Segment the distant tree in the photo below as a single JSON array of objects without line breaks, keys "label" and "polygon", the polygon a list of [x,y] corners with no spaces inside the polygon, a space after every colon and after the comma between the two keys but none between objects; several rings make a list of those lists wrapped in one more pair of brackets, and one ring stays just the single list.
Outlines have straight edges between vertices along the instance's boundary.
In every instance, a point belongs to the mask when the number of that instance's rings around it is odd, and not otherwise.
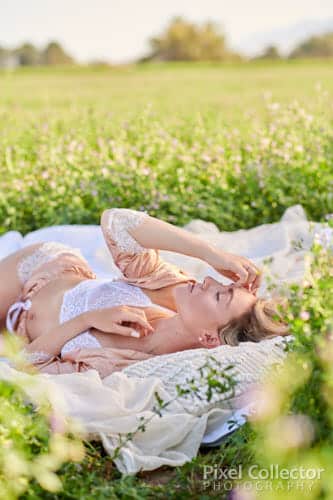
[{"label": "distant tree", "polygon": [[88,64],[90,67],[101,68],[106,68],[111,67],[111,64],[109,62],[102,59],[93,59],[95,60],[90,60]]},{"label": "distant tree", "polygon": [[300,58],[323,57],[333,57],[333,32],[325,34],[321,36],[315,36],[311,37],[304,41],[299,45],[290,53],[289,58]]},{"label": "distant tree", "polygon": [[56,41],[51,41],[46,47],[43,51],[41,56],[41,60],[42,64],[47,65],[56,65],[73,64],[75,63],[72,57],[66,53],[62,46]]},{"label": "distant tree", "polygon": [[8,49],[5,48],[0,46],[0,57],[8,56],[7,55],[9,51],[8,50]]},{"label": "distant tree", "polygon": [[9,51],[3,47],[0,46],[0,63],[5,60],[8,56],[9,55]]},{"label": "distant tree", "polygon": [[17,56],[19,60],[19,64],[23,66],[37,65],[40,61],[40,53],[39,51],[33,44],[29,43],[25,43],[23,44],[12,51],[12,54]]},{"label": "distant tree", "polygon": [[170,61],[219,61],[238,56],[232,52],[226,46],[225,36],[217,24],[210,21],[206,22],[201,26],[196,25],[187,21],[181,17],[177,16],[171,20],[164,33],[150,39],[150,43],[152,52],[139,61],[142,62],[151,60]]},{"label": "distant tree", "polygon": [[19,60],[17,56],[13,54],[13,52],[3,47],[0,47],[0,68],[11,68],[15,67],[19,65]]},{"label": "distant tree", "polygon": [[277,59],[281,59],[281,56],[279,52],[277,47],[273,45],[269,45],[271,46],[267,46],[263,53],[260,55],[254,58],[255,59],[268,59],[272,60],[272,59],[276,60]]}]

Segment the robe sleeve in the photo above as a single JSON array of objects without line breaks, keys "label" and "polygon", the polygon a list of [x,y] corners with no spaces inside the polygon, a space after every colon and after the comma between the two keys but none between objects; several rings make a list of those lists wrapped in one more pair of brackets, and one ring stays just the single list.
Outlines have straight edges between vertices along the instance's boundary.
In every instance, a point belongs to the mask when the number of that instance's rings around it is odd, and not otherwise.
[{"label": "robe sleeve", "polygon": [[48,355],[47,353],[39,352],[26,354],[26,358],[29,363],[41,373],[52,374],[60,374],[80,372],[84,372],[92,369],[97,371],[102,379],[116,371],[119,371],[131,364],[151,358],[153,355],[146,353],[129,349],[125,349],[102,347],[104,348],[82,348],[76,349],[67,353],[63,356]]},{"label": "robe sleeve", "polygon": [[134,228],[141,224],[149,215],[145,212],[136,211],[131,209],[111,208],[103,212],[101,218],[101,227],[105,241],[116,265],[122,273],[126,282],[143,288],[152,289],[157,289],[178,283],[189,281],[196,281],[194,277],[188,274],[174,265],[165,261],[160,257],[159,250],[155,249],[148,249],[141,246],[129,233],[129,229]]}]

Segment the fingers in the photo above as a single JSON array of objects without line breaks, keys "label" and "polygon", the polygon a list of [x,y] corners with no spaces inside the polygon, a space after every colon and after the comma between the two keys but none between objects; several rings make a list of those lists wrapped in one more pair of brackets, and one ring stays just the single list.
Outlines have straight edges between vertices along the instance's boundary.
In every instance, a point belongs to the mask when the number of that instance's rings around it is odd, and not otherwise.
[{"label": "fingers", "polygon": [[242,265],[237,265],[237,267],[235,270],[235,271],[239,277],[239,278],[236,282],[237,285],[240,286],[245,286],[248,282],[249,275],[246,267]]},{"label": "fingers", "polygon": [[248,273],[248,277],[247,281],[249,285],[250,287],[251,285],[251,290],[253,289],[253,285],[257,277],[257,272],[255,268],[253,267],[248,267],[247,269]]},{"label": "fingers", "polygon": [[260,285],[262,277],[260,270],[251,262],[246,260],[242,262],[242,264],[237,271],[239,278],[236,284],[240,286],[243,286],[249,289],[252,293],[256,292]]},{"label": "fingers", "polygon": [[[121,319],[121,324],[127,325],[122,327],[125,328],[129,325],[129,326],[134,326],[134,331],[135,332],[131,332],[131,336],[136,337],[141,337],[153,332],[154,330],[146,318],[145,311],[132,311],[130,310],[123,313],[122,315],[124,319]],[[128,333],[128,327],[126,331]],[[133,328],[129,329],[133,330]],[[124,333],[125,335],[125,330]]]},{"label": "fingers", "polygon": [[111,332],[119,335],[137,338],[143,337],[144,333],[134,329],[134,328],[121,325],[115,324]]},{"label": "fingers", "polygon": [[258,270],[257,274],[252,286],[252,292],[255,293],[256,293],[260,286],[262,281],[262,273]]},{"label": "fingers", "polygon": [[238,286],[247,288],[251,293],[255,293],[259,287],[261,282],[261,272],[253,262],[244,257],[223,252],[221,261],[217,265],[213,265],[214,268],[224,276],[234,281],[235,285]]},{"label": "fingers", "polygon": [[154,330],[153,328],[148,321],[144,318],[139,317],[135,320],[140,329],[140,325],[142,329],[148,336],[148,334],[153,332]]}]

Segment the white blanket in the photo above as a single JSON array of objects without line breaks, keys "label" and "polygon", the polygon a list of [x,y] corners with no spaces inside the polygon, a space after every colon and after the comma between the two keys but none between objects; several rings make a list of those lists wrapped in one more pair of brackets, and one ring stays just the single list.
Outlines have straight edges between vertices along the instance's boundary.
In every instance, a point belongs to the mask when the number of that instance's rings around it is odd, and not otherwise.
[{"label": "white blanket", "polygon": [[[249,387],[260,381],[269,366],[284,359],[283,345],[285,340],[278,338],[258,343],[244,343],[237,347],[223,346],[213,350],[198,349],[157,357],[131,366],[102,380],[94,369],[84,373],[57,375],[28,375],[13,369],[5,363],[0,363],[0,377],[9,380],[18,380],[21,385],[27,380],[35,382],[27,385],[27,392],[33,397],[36,391],[46,390],[55,409],[79,420],[90,438],[101,439],[106,450],[112,455],[118,444],[118,434],[132,432],[137,429],[140,417],[151,418],[144,432],[139,432],[123,446],[115,463],[122,473],[133,474],[140,470],[152,470],[163,465],[181,465],[195,456],[202,441],[213,441],[228,430],[226,423],[233,415],[243,422],[241,415],[250,411],[253,407],[247,407],[242,412],[243,396]],[[300,205],[288,208],[279,223],[262,225],[252,229],[233,232],[220,232],[214,224],[196,219],[184,227],[222,248],[252,258],[259,266],[266,257],[273,257],[270,269],[283,281],[300,281],[304,272],[303,256],[309,249],[314,235]],[[80,248],[98,277],[120,276],[105,245],[99,226],[74,226],[45,227],[24,237],[13,230],[0,237],[0,259],[22,247],[36,242],[49,240],[58,241]],[[235,394],[215,395],[212,400],[184,397],[175,399],[176,385],[198,375],[198,368],[204,364],[208,354],[212,354],[222,364],[235,364],[235,377],[239,382]],[[209,274],[224,282],[224,278],[202,261],[178,254],[160,251],[162,256],[200,279]],[[166,409],[162,418],[156,415],[153,410],[156,405],[155,390],[164,401],[173,401]],[[315,232],[325,231],[324,225],[316,223],[314,227]],[[295,248],[295,240],[303,243],[303,251]],[[264,295],[266,286],[265,281],[258,293]],[[202,394],[206,391],[203,385]]]}]

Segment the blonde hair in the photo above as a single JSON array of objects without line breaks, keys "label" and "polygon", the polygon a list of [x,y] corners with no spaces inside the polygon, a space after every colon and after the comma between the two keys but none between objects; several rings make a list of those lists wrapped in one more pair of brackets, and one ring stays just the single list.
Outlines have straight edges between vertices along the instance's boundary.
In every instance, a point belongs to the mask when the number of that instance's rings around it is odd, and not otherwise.
[{"label": "blonde hair", "polygon": [[226,325],[219,328],[218,333],[221,343],[232,345],[237,345],[243,341],[249,341],[258,342],[265,338],[288,335],[289,329],[281,311],[286,304],[286,299],[282,298],[265,299],[259,298],[255,303],[251,309],[240,316],[232,320]]}]

